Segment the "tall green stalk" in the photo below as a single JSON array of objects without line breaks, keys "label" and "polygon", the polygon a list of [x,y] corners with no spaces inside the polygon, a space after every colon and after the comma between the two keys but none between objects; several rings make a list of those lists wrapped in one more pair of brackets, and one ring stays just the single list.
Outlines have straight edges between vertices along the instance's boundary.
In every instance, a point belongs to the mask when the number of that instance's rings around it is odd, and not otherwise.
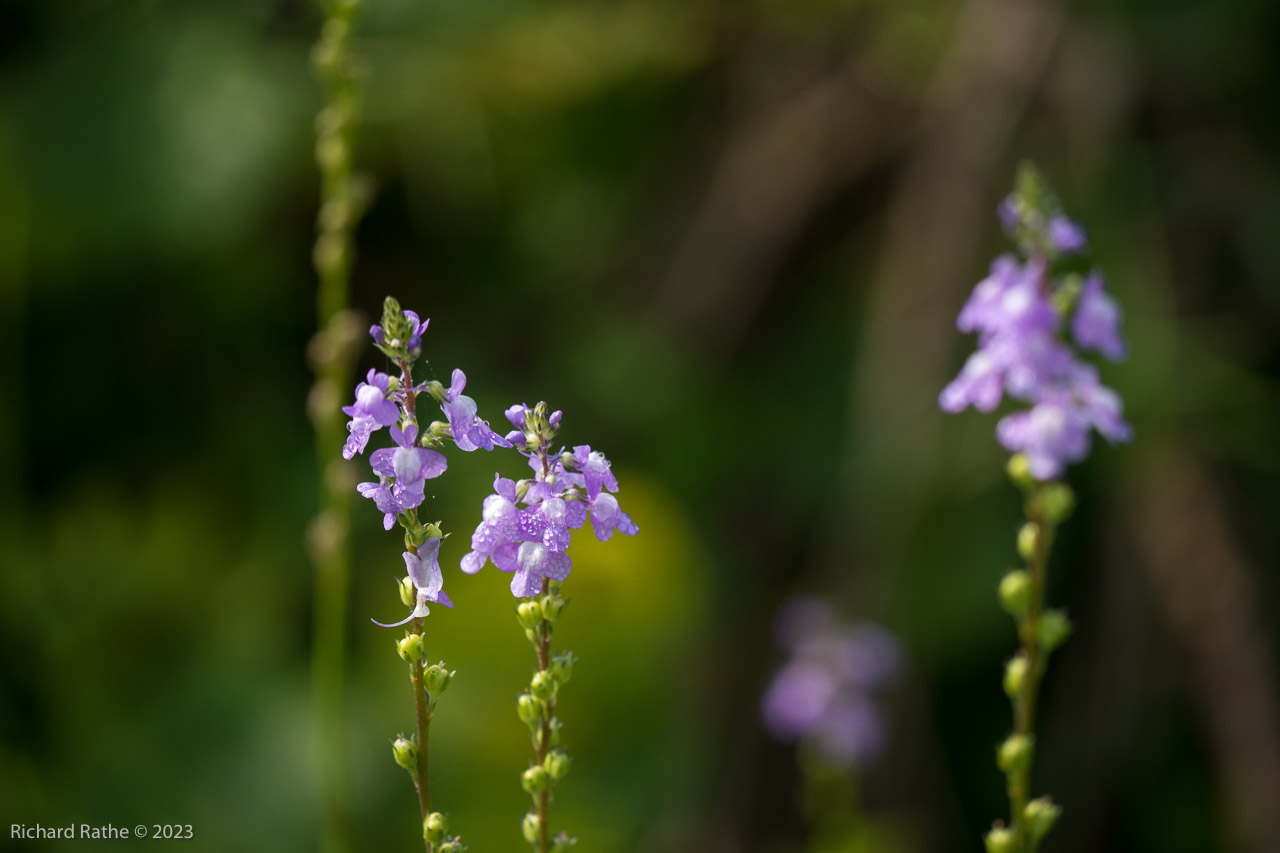
[{"label": "tall green stalk", "polygon": [[1013,731],[997,750],[997,764],[1006,775],[1010,812],[1009,826],[997,824],[985,839],[989,853],[1034,853],[1061,811],[1048,796],[1031,799],[1031,771],[1034,763],[1036,706],[1040,687],[1051,652],[1067,640],[1072,625],[1063,611],[1044,607],[1048,560],[1056,528],[1070,513],[1075,499],[1069,487],[1061,482],[1039,483],[1030,478],[1025,457],[1019,455],[1012,458],[1009,472],[1024,491],[1027,520],[1018,533],[1017,548],[1027,567],[1009,572],[998,587],[1002,605],[1016,622],[1021,648],[1005,667],[1004,688],[1011,701],[1013,713]]},{"label": "tall green stalk", "polygon": [[353,255],[353,230],[365,206],[367,193],[353,171],[353,145],[363,91],[358,63],[351,46],[360,0],[321,0],[324,22],[312,55],[314,69],[324,94],[324,104],[316,119],[316,159],[321,179],[320,204],[313,260],[318,279],[317,330],[308,352],[316,378],[307,407],[315,429],[320,510],[309,532],[310,550],[315,569],[315,589],[312,668],[322,810],[322,850],[343,853],[350,849],[344,695],[347,604],[351,557],[349,542],[352,483],[347,465],[336,457],[345,437],[340,403],[354,366],[359,323],[347,307]]}]

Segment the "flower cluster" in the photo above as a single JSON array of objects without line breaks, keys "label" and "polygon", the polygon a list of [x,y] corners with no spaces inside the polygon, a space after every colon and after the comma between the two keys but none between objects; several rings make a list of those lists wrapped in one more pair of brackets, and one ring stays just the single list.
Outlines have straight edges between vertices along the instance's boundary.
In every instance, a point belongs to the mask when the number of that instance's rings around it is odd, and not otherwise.
[{"label": "flower cluster", "polygon": [[472,537],[472,550],[462,559],[461,570],[473,575],[489,560],[500,570],[514,573],[510,588],[515,597],[538,596],[545,580],[564,581],[572,570],[568,550],[572,531],[582,528],[589,520],[598,539],[607,541],[615,530],[633,536],[639,528],[621,508],[614,494],[619,488],[606,456],[584,444],[552,455],[547,446],[557,431],[563,414],[559,410],[548,415],[546,402],[531,408],[521,403],[506,410],[506,416],[515,428],[503,440],[505,446],[512,446],[526,456],[535,476],[518,482],[495,475],[494,492],[484,500],[482,519]]},{"label": "flower cluster", "polygon": [[[405,530],[407,549],[403,555],[414,592],[409,602],[413,612],[396,626],[427,614],[427,601],[453,606],[443,591],[438,556],[441,534],[438,526],[421,522],[416,512],[425,499],[425,481],[441,476],[447,469],[447,458],[438,450],[447,438],[463,451],[511,446],[478,417],[476,402],[462,393],[467,380],[461,369],[453,372],[451,386],[446,390],[438,381],[415,387],[412,376],[413,363],[421,353],[421,337],[429,324],[414,312],[402,310],[394,299],[387,299],[381,324],[371,326],[370,333],[377,348],[395,362],[402,372],[398,378],[372,369],[357,387],[355,403],[342,409],[351,419],[342,456],[349,459],[365,451],[372,434],[387,426],[395,446],[374,450],[368,459],[378,482],[362,482],[356,487],[361,496],[372,500],[383,516],[383,527],[389,531],[398,521]],[[416,402],[421,393],[428,393],[437,401],[446,420],[433,422],[425,432],[419,428]]]},{"label": "flower cluster", "polygon": [[978,334],[978,348],[939,396],[940,408],[956,413],[971,405],[983,412],[994,410],[1006,395],[1032,405],[1029,409],[1009,414],[997,424],[997,438],[1008,451],[1024,454],[1033,478],[1046,481],[1060,476],[1067,465],[1083,460],[1089,451],[1093,429],[1112,442],[1130,441],[1133,431],[1123,417],[1120,396],[1100,382],[1097,368],[1081,359],[1065,337],[1066,326],[1078,350],[1097,352],[1112,362],[1124,359],[1127,350],[1120,330],[1121,310],[1106,290],[1101,274],[1095,270],[1086,276],[1052,274],[1053,261],[1081,252],[1087,244],[1083,230],[1064,216],[1035,172],[1024,172],[1018,190],[1000,205],[1000,218],[1027,258],[1023,260],[1006,253],[995,260],[988,276],[977,285],[956,320],[960,331]]},{"label": "flower cluster", "polygon": [[775,634],[791,657],[775,675],[763,698],[761,712],[766,727],[778,740],[807,743],[828,763],[842,767],[863,767],[878,755],[884,743],[884,726],[874,702],[875,694],[895,677],[899,663],[898,644],[888,632],[873,624],[845,624],[838,621],[827,604],[815,598],[799,597],[788,601],[779,612]]}]

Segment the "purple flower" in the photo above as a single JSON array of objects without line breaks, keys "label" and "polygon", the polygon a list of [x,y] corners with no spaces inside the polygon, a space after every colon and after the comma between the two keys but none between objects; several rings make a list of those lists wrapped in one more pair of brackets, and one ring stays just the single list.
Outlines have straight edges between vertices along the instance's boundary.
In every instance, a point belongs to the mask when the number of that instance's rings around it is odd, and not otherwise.
[{"label": "purple flower", "polygon": [[366,381],[359,384],[356,389],[356,401],[354,405],[343,407],[342,411],[352,418],[347,427],[350,434],[343,448],[343,457],[348,460],[364,450],[372,433],[378,429],[395,424],[399,417],[399,408],[388,398],[391,376],[370,369]]},{"label": "purple flower", "polygon": [[[1059,308],[1061,283],[1050,274],[1045,257],[1035,255],[1023,265],[1010,255],[1001,255],[993,264],[989,275],[977,285],[956,318],[959,330],[978,334],[978,349],[968,357],[959,374],[940,391],[939,407],[953,414],[971,405],[983,412],[995,410],[1006,395],[1030,404],[1030,409],[1010,414],[999,421],[996,435],[1006,450],[1026,454],[1033,477],[1043,480],[1059,477],[1068,465],[1083,460],[1089,451],[1091,431],[1095,429],[1110,441],[1128,441],[1133,431],[1124,420],[1119,395],[1099,383],[1096,369],[1081,361],[1062,336],[1063,317]],[[1101,275],[1092,272],[1081,290],[1071,322],[1071,335],[1081,348],[1097,350],[1113,361],[1124,357],[1125,345],[1120,333],[1120,311],[1113,299],[1104,292]],[[1056,252],[1070,253],[1084,248],[1084,230],[1059,213],[1049,217],[1047,237]],[[1026,228],[1044,220],[1040,212],[1020,210],[1018,200],[1011,196],[1001,207],[1000,216],[1008,228],[1011,216]]]},{"label": "purple flower", "polygon": [[826,603],[812,597],[796,597],[781,607],[775,624],[779,640],[792,656],[774,677],[763,697],[761,711],[766,728],[778,739],[789,742],[804,741],[810,743],[828,762],[840,766],[864,765],[878,754],[884,742],[884,727],[873,702],[874,694],[892,680],[899,666],[898,644],[887,631],[873,624],[844,624],[837,620]]},{"label": "purple flower", "polygon": [[1120,332],[1121,311],[1114,299],[1105,292],[1102,276],[1095,271],[1088,276],[1080,293],[1071,325],[1072,335],[1080,348],[1096,350],[1113,362],[1123,360],[1126,354],[1126,346]]},{"label": "purple flower", "polygon": [[447,459],[437,451],[416,446],[418,426],[410,423],[404,431],[394,427],[390,431],[397,447],[379,449],[370,454],[371,467],[380,478],[379,483],[361,483],[357,488],[362,496],[373,499],[384,515],[384,528],[389,529],[398,511],[413,509],[424,501],[425,481],[440,476],[447,468]]},{"label": "purple flower", "polygon": [[419,547],[417,554],[407,550],[403,555],[408,575],[416,591],[415,607],[407,617],[399,622],[387,624],[370,620],[383,627],[395,627],[405,624],[415,618],[421,618],[429,614],[428,602],[439,603],[451,608],[453,604],[442,588],[443,576],[437,559],[442,537],[432,536]]},{"label": "purple flower", "polygon": [[[530,407],[518,403],[504,413],[510,423],[530,429],[551,429],[536,436],[538,448],[526,447],[523,430],[511,433],[522,440],[513,444],[527,459],[536,479],[518,483],[495,474],[494,493],[485,499],[481,521],[472,536],[472,550],[462,558],[461,567],[465,573],[476,573],[489,561],[502,571],[514,572],[511,589],[518,598],[539,594],[544,579],[563,581],[571,572],[572,562],[567,553],[574,532],[590,521],[596,537],[606,542],[616,530],[628,535],[638,534],[638,526],[620,506],[613,494],[619,487],[605,455],[583,444],[570,453],[547,454],[545,443],[560,423],[561,412],[554,412],[538,427],[529,427],[525,417]],[[545,404],[539,404],[539,419],[545,415]]]},{"label": "purple flower", "polygon": [[454,442],[461,450],[469,452],[478,449],[492,450],[494,446],[511,447],[511,443],[507,439],[493,431],[487,422],[477,416],[478,407],[474,399],[462,394],[466,384],[466,375],[459,369],[454,369],[450,387],[445,390],[441,408],[450,426]]},{"label": "purple flower", "polygon": [[1048,229],[1049,242],[1057,252],[1064,254],[1077,253],[1085,248],[1087,241],[1083,228],[1063,215],[1059,214],[1052,217],[1049,222]]}]

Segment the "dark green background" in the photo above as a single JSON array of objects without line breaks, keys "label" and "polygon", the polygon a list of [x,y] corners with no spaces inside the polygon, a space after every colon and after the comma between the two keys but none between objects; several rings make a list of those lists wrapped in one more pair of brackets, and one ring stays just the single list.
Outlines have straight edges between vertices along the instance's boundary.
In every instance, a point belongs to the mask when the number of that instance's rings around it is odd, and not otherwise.
[{"label": "dark green background", "polygon": [[[793,755],[760,732],[757,698],[778,657],[767,628],[773,608],[792,591],[824,592],[851,616],[881,620],[906,643],[908,668],[885,704],[893,739],[863,788],[881,851],[971,851],[1006,803],[992,753],[1009,722],[999,672],[1015,641],[993,588],[1012,560],[1019,508],[987,415],[942,416],[934,399],[970,347],[951,321],[1002,240],[993,211],[1023,157],[1035,158],[1054,182],[1125,308],[1132,359],[1103,373],[1125,397],[1138,438],[1071,471],[1082,502],[1053,555],[1051,598],[1069,607],[1078,627],[1048,675],[1036,785],[1066,807],[1044,851],[1272,851],[1280,829],[1280,742],[1274,619],[1280,539],[1280,321],[1279,6],[1269,0],[1034,3],[1015,0],[625,0],[367,0],[362,39],[370,89],[358,160],[378,191],[359,233],[353,307],[372,317],[388,292],[431,319],[428,377],[463,367],[484,415],[543,398],[566,412],[562,438],[607,451],[642,535],[602,545],[580,536],[560,642],[583,659],[561,705],[575,770],[559,789],[555,817],[590,851],[788,851],[803,843]],[[301,0],[71,0],[0,5],[0,829],[14,823],[192,823],[190,850],[315,850],[318,828],[309,685],[311,579],[302,539],[316,496],[305,345],[314,328],[312,118],[320,101],[307,62],[319,15]],[[511,701],[532,665],[500,572],[464,577],[455,569],[495,471],[519,472],[515,457],[453,454],[448,476],[432,483],[432,512],[455,534],[442,553],[454,609],[430,616],[429,653],[459,671],[433,726],[433,792],[475,852],[517,851],[526,742]],[[387,740],[411,722],[410,695],[388,633],[366,619],[397,617],[398,541],[361,502],[351,611],[350,741],[357,850],[415,849],[416,804]],[[104,845],[155,850],[175,841]]]}]

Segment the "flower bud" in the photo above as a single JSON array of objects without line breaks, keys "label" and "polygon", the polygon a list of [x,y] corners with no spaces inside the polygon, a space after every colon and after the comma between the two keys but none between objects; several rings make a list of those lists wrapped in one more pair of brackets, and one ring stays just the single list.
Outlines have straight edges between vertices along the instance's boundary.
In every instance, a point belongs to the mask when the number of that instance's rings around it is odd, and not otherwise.
[{"label": "flower bud", "polygon": [[1017,843],[1016,834],[1010,829],[998,825],[985,836],[985,845],[987,853],[1014,853],[1017,849]]},{"label": "flower bud", "polygon": [[561,739],[561,731],[564,724],[557,718],[553,717],[549,722],[550,738],[550,746],[553,747],[559,746]]},{"label": "flower bud", "polygon": [[560,459],[561,463],[567,468],[571,468],[576,467],[576,460],[572,452],[566,450],[561,454]]},{"label": "flower bud", "polygon": [[416,589],[410,577],[406,576],[398,582],[399,595],[402,602],[406,607],[413,607],[416,602]]},{"label": "flower bud", "polygon": [[576,845],[578,839],[568,836],[565,832],[560,832],[552,839],[551,850],[555,853],[560,853]]},{"label": "flower bud", "polygon": [[1031,474],[1028,458],[1025,454],[1019,453],[1011,457],[1007,465],[1007,473],[1015,485],[1025,489],[1031,487],[1034,483],[1034,479]]},{"label": "flower bud", "polygon": [[520,719],[532,728],[536,726],[540,720],[542,715],[541,705],[531,694],[526,692],[519,695],[517,699],[517,711]]},{"label": "flower bud", "polygon": [[552,674],[557,684],[562,685],[568,683],[572,676],[574,667],[578,659],[572,652],[563,652],[553,656],[552,669]]},{"label": "flower bud", "polygon": [[1047,522],[1051,524],[1058,524],[1064,521],[1070,516],[1075,504],[1075,497],[1071,488],[1064,483],[1056,482],[1047,484],[1041,491],[1039,498],[1041,508]]},{"label": "flower bud", "polygon": [[548,753],[543,765],[550,778],[554,780],[558,780],[564,777],[569,772],[571,761],[569,757],[565,752],[558,750],[554,750]]},{"label": "flower bud", "polygon": [[1030,602],[1032,582],[1029,574],[1024,570],[1016,569],[1005,575],[1000,582],[998,592],[1003,609],[1013,617],[1018,618],[1025,612]]},{"label": "flower bud", "polygon": [[423,639],[421,634],[414,633],[406,636],[397,642],[397,649],[400,657],[408,663],[414,663],[422,658],[423,650]]},{"label": "flower bud", "polygon": [[1011,659],[1007,664],[1003,681],[1003,686],[1006,693],[1011,699],[1021,696],[1029,666],[1026,658],[1021,654]]},{"label": "flower bud", "polygon": [[455,838],[438,845],[436,848],[436,853],[463,853],[467,848],[461,842],[459,836]]},{"label": "flower bud", "polygon": [[543,670],[536,673],[533,677],[530,685],[533,696],[545,703],[549,701],[554,695],[556,688],[556,683],[554,677],[550,671]]},{"label": "flower bud", "polygon": [[433,812],[427,816],[424,822],[424,839],[434,845],[443,842],[448,830],[448,822],[446,817],[442,814],[438,812]]},{"label": "flower bud", "polygon": [[543,597],[541,601],[541,607],[545,619],[554,624],[558,619],[567,605],[567,600],[559,597],[556,593],[552,593]]},{"label": "flower bud", "polygon": [[1029,766],[1033,755],[1033,739],[1026,735],[1015,734],[1008,737],[999,747],[997,753],[997,765],[1003,772],[1010,773],[1024,769]]},{"label": "flower bud", "polygon": [[1017,551],[1020,557],[1026,560],[1032,560],[1039,542],[1040,531],[1038,525],[1032,522],[1027,522],[1020,528],[1017,538]]},{"label": "flower bud", "polygon": [[537,600],[529,600],[520,602],[516,610],[518,620],[523,627],[527,629],[534,629],[541,623],[543,616],[542,609]]},{"label": "flower bud", "polygon": [[446,689],[452,678],[457,673],[447,670],[443,661],[424,669],[423,680],[424,688],[429,695],[434,698],[442,694]]},{"label": "flower bud", "polygon": [[445,389],[441,382],[437,380],[431,380],[426,385],[426,390],[429,395],[439,403],[445,401]]},{"label": "flower bud", "polygon": [[1058,609],[1048,609],[1041,614],[1037,625],[1037,641],[1042,652],[1046,654],[1061,646],[1070,635],[1072,628],[1071,622],[1064,612]]},{"label": "flower bud", "polygon": [[536,794],[546,789],[549,782],[549,777],[547,772],[541,765],[536,765],[524,771],[521,777],[521,784],[525,791],[531,794]]},{"label": "flower bud", "polygon": [[522,833],[526,841],[531,844],[537,844],[539,840],[539,835],[541,823],[540,817],[536,812],[530,811],[524,817],[522,821]]},{"label": "flower bud", "polygon": [[403,768],[412,770],[416,767],[417,759],[417,750],[416,746],[412,740],[404,738],[404,735],[399,735],[393,743],[393,753],[396,763]]},{"label": "flower bud", "polygon": [[1051,798],[1045,796],[1033,800],[1026,805],[1023,815],[1034,843],[1038,843],[1052,828],[1061,813],[1061,808],[1052,802]]}]

